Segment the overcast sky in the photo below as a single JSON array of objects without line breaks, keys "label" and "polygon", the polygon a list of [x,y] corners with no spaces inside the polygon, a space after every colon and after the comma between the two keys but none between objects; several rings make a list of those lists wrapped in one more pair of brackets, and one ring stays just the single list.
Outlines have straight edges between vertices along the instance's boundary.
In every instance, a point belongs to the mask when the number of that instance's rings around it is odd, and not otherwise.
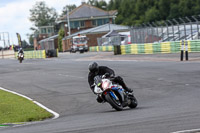
[{"label": "overcast sky", "polygon": [[[28,29],[34,24],[29,21],[30,14],[30,11],[28,10],[32,9],[33,5],[35,5],[36,1],[45,1],[48,7],[52,7],[56,9],[57,13],[61,14],[62,10],[65,5],[74,4],[77,6],[80,6],[82,0],[0,0],[0,30],[1,40],[2,40],[2,32],[8,32],[10,37],[10,44],[18,44],[16,33],[20,33],[22,40],[24,40],[28,41],[26,34],[29,33],[29,34],[33,33]],[[0,46],[4,45],[3,44],[3,42],[4,41],[0,41]],[[5,35],[4,38],[7,38],[7,33],[3,34]],[[8,43],[7,40],[6,43]],[[88,0],[84,0],[86,1]]]}]

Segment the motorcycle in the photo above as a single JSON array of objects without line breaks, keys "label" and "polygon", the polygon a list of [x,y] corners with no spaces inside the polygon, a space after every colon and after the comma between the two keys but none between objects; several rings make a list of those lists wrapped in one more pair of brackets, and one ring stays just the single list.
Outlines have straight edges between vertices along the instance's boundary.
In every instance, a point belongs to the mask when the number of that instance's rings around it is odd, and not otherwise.
[{"label": "motorcycle", "polygon": [[23,59],[24,61],[24,54],[22,53],[18,53],[18,59],[21,64],[22,62]]},{"label": "motorcycle", "polygon": [[121,85],[118,84],[111,81],[111,78],[105,78],[107,77],[106,74],[102,76],[98,76],[98,75],[94,77],[94,91],[97,95],[101,97],[104,102],[108,102],[115,110],[119,111],[123,110],[124,107],[136,108],[138,104],[137,100],[134,96],[133,93],[129,93],[124,90]]}]

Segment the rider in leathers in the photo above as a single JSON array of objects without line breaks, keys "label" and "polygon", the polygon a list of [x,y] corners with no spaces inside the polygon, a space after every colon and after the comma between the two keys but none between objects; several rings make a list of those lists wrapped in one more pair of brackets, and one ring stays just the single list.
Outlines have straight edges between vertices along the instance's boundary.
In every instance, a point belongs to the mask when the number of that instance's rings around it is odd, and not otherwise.
[{"label": "rider in leathers", "polygon": [[20,48],[18,52],[19,55],[19,53],[23,54],[24,53],[22,48]]},{"label": "rider in leathers", "polygon": [[[94,90],[94,85],[93,87],[94,81],[94,77],[98,75],[103,75],[105,74],[112,78],[112,81],[120,84],[125,90],[129,92],[133,92],[133,90],[127,87],[122,78],[122,77],[119,76],[115,77],[115,74],[113,70],[105,66],[97,66],[99,65],[95,62],[93,62],[89,64],[89,71],[90,71],[88,75],[88,80],[90,87],[93,92],[94,93],[95,93]],[[100,97],[97,97],[97,100],[100,104],[103,100]]]}]

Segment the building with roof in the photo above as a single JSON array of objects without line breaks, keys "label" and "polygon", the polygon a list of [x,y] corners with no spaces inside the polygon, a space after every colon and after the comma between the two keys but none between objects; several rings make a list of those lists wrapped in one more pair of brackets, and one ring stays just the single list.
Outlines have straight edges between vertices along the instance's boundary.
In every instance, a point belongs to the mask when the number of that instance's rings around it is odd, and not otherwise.
[{"label": "building with roof", "polygon": [[[69,29],[72,34],[81,30],[87,29],[95,27],[109,23],[114,23],[117,13],[117,10],[107,11],[101,9],[94,6],[89,5],[85,3],[81,3],[83,4],[81,5],[70,12],[69,15],[66,15],[57,20],[57,24],[61,27],[65,29],[65,35],[68,36],[69,34]],[[68,23],[69,20],[69,25]]]},{"label": "building with roof", "polygon": [[112,31],[121,32],[129,31],[130,29],[130,27],[129,26],[125,26],[113,24],[106,24],[96,27],[85,30],[80,31],[72,34],[69,36],[65,36],[62,41],[63,41],[63,51],[67,51],[70,50],[70,49],[72,45],[71,41],[72,37],[79,35],[86,35],[86,36],[88,39],[88,44],[89,48],[91,46],[96,46],[98,45],[97,38],[100,38],[108,33]]},{"label": "building with roof", "polygon": [[[84,2],[81,5],[70,12],[64,16],[60,18],[56,21],[56,27],[60,27],[57,29],[63,28],[65,32],[65,36],[69,36],[72,34],[88,29],[96,27],[110,23],[108,24],[113,24],[117,14],[117,10],[107,11],[101,9],[94,6],[89,5]],[[34,40],[34,45],[35,49],[41,48],[41,46],[39,45],[41,43],[48,45],[48,42],[53,42],[56,44],[55,48],[58,48],[57,42],[54,41],[58,39],[58,36],[54,36],[53,38],[54,40],[46,38],[47,36],[44,35],[44,31],[45,33],[50,29],[46,29],[48,28],[44,26],[45,27],[41,27],[41,34],[39,35],[40,39],[38,40],[39,42],[40,43],[38,44],[37,40]],[[69,46],[70,44],[62,44],[66,46],[67,45]],[[68,42],[64,41],[62,42],[66,43]],[[56,35],[54,34],[50,33],[53,35]],[[66,51],[66,50],[67,49],[63,50]],[[69,25],[68,23],[69,21]],[[69,31],[70,29],[70,33]]]}]

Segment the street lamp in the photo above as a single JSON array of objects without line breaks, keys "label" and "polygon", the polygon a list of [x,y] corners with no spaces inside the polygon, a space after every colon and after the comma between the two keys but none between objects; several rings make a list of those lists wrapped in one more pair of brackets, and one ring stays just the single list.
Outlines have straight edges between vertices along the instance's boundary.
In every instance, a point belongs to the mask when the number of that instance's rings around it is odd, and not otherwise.
[{"label": "street lamp", "polygon": [[70,37],[71,33],[70,25],[69,16],[69,8],[67,8],[67,17],[68,29],[68,34]]}]

